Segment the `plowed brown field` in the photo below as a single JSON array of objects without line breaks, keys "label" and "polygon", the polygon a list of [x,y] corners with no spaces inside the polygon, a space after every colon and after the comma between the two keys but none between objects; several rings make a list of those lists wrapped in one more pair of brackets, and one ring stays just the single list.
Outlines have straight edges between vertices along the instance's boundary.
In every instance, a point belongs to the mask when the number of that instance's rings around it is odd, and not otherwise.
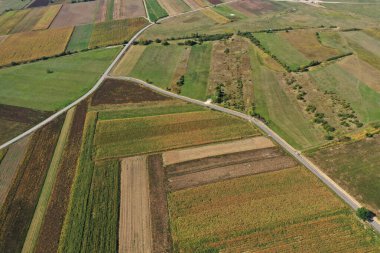
[{"label": "plowed brown field", "polygon": [[88,24],[94,22],[95,12],[97,8],[97,1],[89,1],[91,2],[86,2],[71,4],[64,4],[60,11],[52,23],[50,28],[55,28],[75,26],[82,24]]}]

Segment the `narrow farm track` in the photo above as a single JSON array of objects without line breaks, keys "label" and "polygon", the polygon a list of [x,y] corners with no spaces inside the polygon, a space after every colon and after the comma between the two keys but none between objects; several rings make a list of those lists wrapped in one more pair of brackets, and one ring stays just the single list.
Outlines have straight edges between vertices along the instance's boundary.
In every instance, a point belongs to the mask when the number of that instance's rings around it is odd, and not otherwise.
[{"label": "narrow farm track", "polygon": [[[145,87],[153,90],[164,95],[172,97],[178,99],[201,106],[211,109],[215,110],[235,116],[246,120],[252,123],[271,138],[291,155],[300,163],[308,169],[314,174],[333,191],[345,202],[354,210],[362,206],[359,202],[350,195],[323,172],[314,164],[310,160],[304,156],[299,151],[295,149],[266,125],[259,120],[246,114],[222,107],[214,104],[206,103],[202,101],[179,95],[162,89],[153,85],[149,84],[144,81],[137,79],[129,77],[112,77],[113,79],[126,80],[133,81],[140,84]],[[380,221],[376,218],[369,224],[380,234]]]}]

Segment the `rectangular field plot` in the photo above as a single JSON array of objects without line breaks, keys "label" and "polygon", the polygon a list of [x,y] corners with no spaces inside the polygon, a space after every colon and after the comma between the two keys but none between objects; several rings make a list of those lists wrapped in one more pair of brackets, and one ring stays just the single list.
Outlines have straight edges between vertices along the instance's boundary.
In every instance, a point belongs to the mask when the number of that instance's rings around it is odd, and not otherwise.
[{"label": "rectangular field plot", "polygon": [[129,156],[140,153],[156,152],[162,150],[204,144],[212,142],[243,138],[244,137],[258,135],[258,131],[249,123],[233,117],[224,115],[220,113],[208,111],[194,112],[174,114],[169,117],[165,115],[140,118],[98,121],[95,138],[96,154],[96,159],[101,159],[113,157]]},{"label": "rectangular field plot", "polygon": [[139,30],[148,25],[148,21],[144,18],[132,18],[134,19],[117,20],[100,23],[95,24],[90,41],[89,46],[90,48],[94,48],[99,47],[125,43],[125,42],[130,40]]},{"label": "rectangular field plot", "polygon": [[30,0],[5,0],[0,2],[0,14],[1,14],[6,10],[13,9],[11,10],[16,10],[21,9],[27,5],[32,1]]},{"label": "rectangular field plot", "polygon": [[211,8],[205,8],[207,9],[202,9],[201,12],[208,17],[218,24],[225,24],[231,21],[227,18],[217,12],[213,11],[213,9]]},{"label": "rectangular field plot", "polygon": [[52,23],[51,28],[67,27],[80,25],[83,24],[88,24],[94,22],[95,13],[97,6],[97,1],[90,1],[92,2],[87,2],[72,4],[64,4],[62,8]]},{"label": "rectangular field plot", "polygon": [[243,1],[239,1],[229,4],[228,5],[239,11],[245,15],[251,16],[254,15],[259,15],[268,12],[278,10],[281,8],[281,5],[276,4],[276,3],[271,1],[255,0],[241,0]]},{"label": "rectangular field plot", "polygon": [[7,12],[0,16],[0,35],[2,35],[10,33],[15,27],[23,18],[27,16],[30,11],[28,8],[27,10],[13,11],[11,11]]},{"label": "rectangular field plot", "polygon": [[72,52],[81,51],[87,49],[88,49],[90,40],[94,25],[92,24],[88,24],[86,25],[76,26],[73,32],[69,42],[66,48],[66,52]]},{"label": "rectangular field plot", "polygon": [[182,0],[159,0],[159,2],[165,9],[169,15],[175,15],[177,14],[186,12],[191,10],[191,8]]},{"label": "rectangular field plot", "polygon": [[365,230],[350,210],[315,177],[303,168],[293,168],[284,170],[234,179],[170,193],[168,198],[170,214],[171,230],[175,252],[218,252],[223,251],[242,252],[257,251],[278,252],[289,251],[293,252],[318,251],[330,252],[341,251],[375,251],[380,249],[380,244],[371,230]]},{"label": "rectangular field plot", "polygon": [[[17,66],[0,70],[1,79],[0,82],[1,91],[0,96],[0,103],[48,111],[53,111],[63,107],[76,99],[87,91],[93,86],[104,71],[120,50],[120,48],[113,48],[111,49],[100,49],[68,56],[61,57],[24,65]],[[53,73],[48,73],[49,68]]]},{"label": "rectangular field plot", "polygon": [[153,22],[154,22],[161,18],[168,16],[168,14],[165,10],[159,3],[157,0],[149,0],[145,1],[145,5],[146,4],[149,17],[149,19]]},{"label": "rectangular field plot", "polygon": [[288,42],[277,33],[254,33],[254,37],[259,40],[261,45],[271,54],[276,56],[281,63],[288,66],[291,71],[295,71],[300,67],[308,64],[312,60],[310,60],[295,48]]},{"label": "rectangular field plot", "polygon": [[47,30],[31,32],[20,33],[11,35],[4,40],[0,45],[0,65],[8,65],[14,62],[24,62],[44,57],[48,57],[60,54],[64,52],[67,44],[70,38],[73,28],[62,28],[64,29]]},{"label": "rectangular field plot", "polygon": [[[146,13],[144,4],[143,0],[125,0],[125,13],[126,17],[131,18],[142,17],[146,17]],[[121,10],[122,12],[123,14],[123,10]]]},{"label": "rectangular field plot", "polygon": [[119,252],[134,252],[139,253],[148,252],[152,252],[152,233],[149,194],[149,179],[146,156],[124,158],[121,163],[121,192],[120,201],[119,246]]}]

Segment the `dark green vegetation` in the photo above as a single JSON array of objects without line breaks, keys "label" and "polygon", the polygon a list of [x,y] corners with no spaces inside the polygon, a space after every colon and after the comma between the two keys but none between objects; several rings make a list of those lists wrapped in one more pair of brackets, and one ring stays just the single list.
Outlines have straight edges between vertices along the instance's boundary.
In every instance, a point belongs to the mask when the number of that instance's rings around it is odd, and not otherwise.
[{"label": "dark green vegetation", "polygon": [[[103,49],[80,53],[72,55],[9,68],[0,70],[1,79],[0,84],[1,91],[0,98],[0,103],[42,110],[53,111],[61,108],[78,98],[91,88],[109,65],[121,48],[113,48],[111,49]],[[52,70],[51,74],[46,70]]]},{"label": "dark green vegetation", "polygon": [[88,48],[92,32],[94,25],[92,24],[86,24],[88,25],[83,25],[75,27],[75,28],[72,35],[68,45],[67,44],[66,52],[73,52],[80,51],[84,50]]}]

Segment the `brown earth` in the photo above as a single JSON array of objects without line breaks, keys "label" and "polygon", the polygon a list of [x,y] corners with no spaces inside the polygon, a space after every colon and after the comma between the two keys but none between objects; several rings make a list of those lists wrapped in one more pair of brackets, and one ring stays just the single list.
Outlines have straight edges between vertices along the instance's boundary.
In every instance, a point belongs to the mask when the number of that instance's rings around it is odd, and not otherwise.
[{"label": "brown earth", "polygon": [[209,2],[213,5],[219,4],[223,2],[220,0],[208,0],[208,2]]},{"label": "brown earth", "polygon": [[165,176],[165,172],[164,168],[161,154],[155,154],[157,155],[152,155],[147,158],[148,171],[149,175],[150,204],[152,228],[153,252],[160,253],[173,252],[171,247],[172,243],[171,239],[169,223],[169,217],[167,201],[166,195],[167,189]]},{"label": "brown earth", "polygon": [[165,167],[168,177],[178,176],[187,174],[221,167],[230,165],[249,162],[264,159],[276,157],[285,155],[276,147],[272,147],[270,148],[266,148],[254,150],[251,150],[233,153],[215,156],[200,159],[173,164]]},{"label": "brown earth", "polygon": [[0,124],[1,128],[0,135],[0,143],[2,144],[14,137],[24,132],[30,128],[32,126],[29,124],[27,124],[14,121],[11,121],[3,119],[2,120],[0,116]]},{"label": "brown earth", "polygon": [[68,138],[59,167],[57,176],[57,180],[52,191],[49,204],[44,219],[44,223],[42,224],[40,234],[36,243],[35,252],[47,253],[48,252],[57,252],[61,232],[63,224],[69,201],[71,188],[76,169],[77,163],[79,157],[84,127],[84,122],[86,117],[87,107],[87,101],[84,101],[77,106]]},{"label": "brown earth", "polygon": [[143,1],[141,0],[125,0],[126,2],[126,15],[128,18],[145,17],[146,17],[146,13]]},{"label": "brown earth", "polygon": [[97,12],[96,15],[96,21],[98,22],[102,22],[106,21],[107,5],[107,1],[109,0],[99,0],[99,2],[97,2],[98,6]]},{"label": "brown earth", "polygon": [[94,21],[95,14],[97,7],[97,1],[89,1],[91,2],[86,2],[71,4],[64,4],[56,17],[52,23],[50,27],[52,28],[69,27],[84,24],[88,24]]},{"label": "brown earth", "polygon": [[275,6],[271,3],[269,1],[257,0],[242,0],[230,4],[230,6],[243,13],[244,14],[249,15],[256,14],[260,14],[264,12],[274,10]]},{"label": "brown earth", "polygon": [[262,136],[257,137],[229,142],[207,145],[199,147],[195,147],[184,149],[168,151],[163,154],[163,158],[165,166],[172,164],[182,163],[183,162],[192,160],[196,160],[208,157],[217,156],[233,153],[266,148],[273,147],[275,146],[273,142],[269,139]]},{"label": "brown earth", "polygon": [[35,124],[40,122],[52,114],[51,112],[45,111],[34,110],[32,109],[21,107],[2,104],[0,104],[0,118],[6,120],[29,124]]},{"label": "brown earth", "polygon": [[0,217],[0,252],[5,253],[7,252],[12,253],[21,251],[24,241],[38,201],[40,192],[44,182],[60,132],[63,123],[64,115],[37,131],[32,137],[27,154],[16,178],[15,182],[8,195],[4,205],[1,210]]},{"label": "brown earth", "polygon": [[127,81],[114,79],[106,79],[103,83],[93,96],[91,105],[94,106],[105,104],[115,104],[134,103],[138,103],[148,101],[155,101],[170,100],[171,98],[163,96],[150,90],[143,87],[131,81]]},{"label": "brown earth", "polygon": [[31,135],[26,137],[11,145],[6,153],[5,157],[1,160],[0,167],[0,207],[2,207],[8,194],[11,187],[18,173],[18,171],[25,157],[30,139]]},{"label": "brown earth", "polygon": [[134,157],[126,158],[121,161],[120,206],[119,225],[119,252],[130,252],[139,253],[152,252],[152,231],[150,207],[149,194],[149,177],[147,167],[147,161],[146,156]]},{"label": "brown earth", "polygon": [[223,84],[225,92],[228,97],[227,106],[240,110],[247,110],[251,108],[253,100],[253,90],[254,92],[249,53],[249,42],[240,37],[234,37],[225,41],[217,41],[213,43],[212,56],[209,80],[208,83],[208,94],[214,94],[218,84]]},{"label": "brown earth", "polygon": [[255,174],[279,170],[293,167],[297,165],[296,161],[288,156],[282,155],[284,156],[279,156],[262,159],[255,161],[246,162],[242,163],[227,165],[227,166],[210,169],[188,174],[171,177],[169,179],[169,189],[173,191],[179,190],[202,185],[229,179]]},{"label": "brown earth", "polygon": [[201,8],[201,6],[194,0],[184,0],[184,1],[192,10],[196,10]]}]

